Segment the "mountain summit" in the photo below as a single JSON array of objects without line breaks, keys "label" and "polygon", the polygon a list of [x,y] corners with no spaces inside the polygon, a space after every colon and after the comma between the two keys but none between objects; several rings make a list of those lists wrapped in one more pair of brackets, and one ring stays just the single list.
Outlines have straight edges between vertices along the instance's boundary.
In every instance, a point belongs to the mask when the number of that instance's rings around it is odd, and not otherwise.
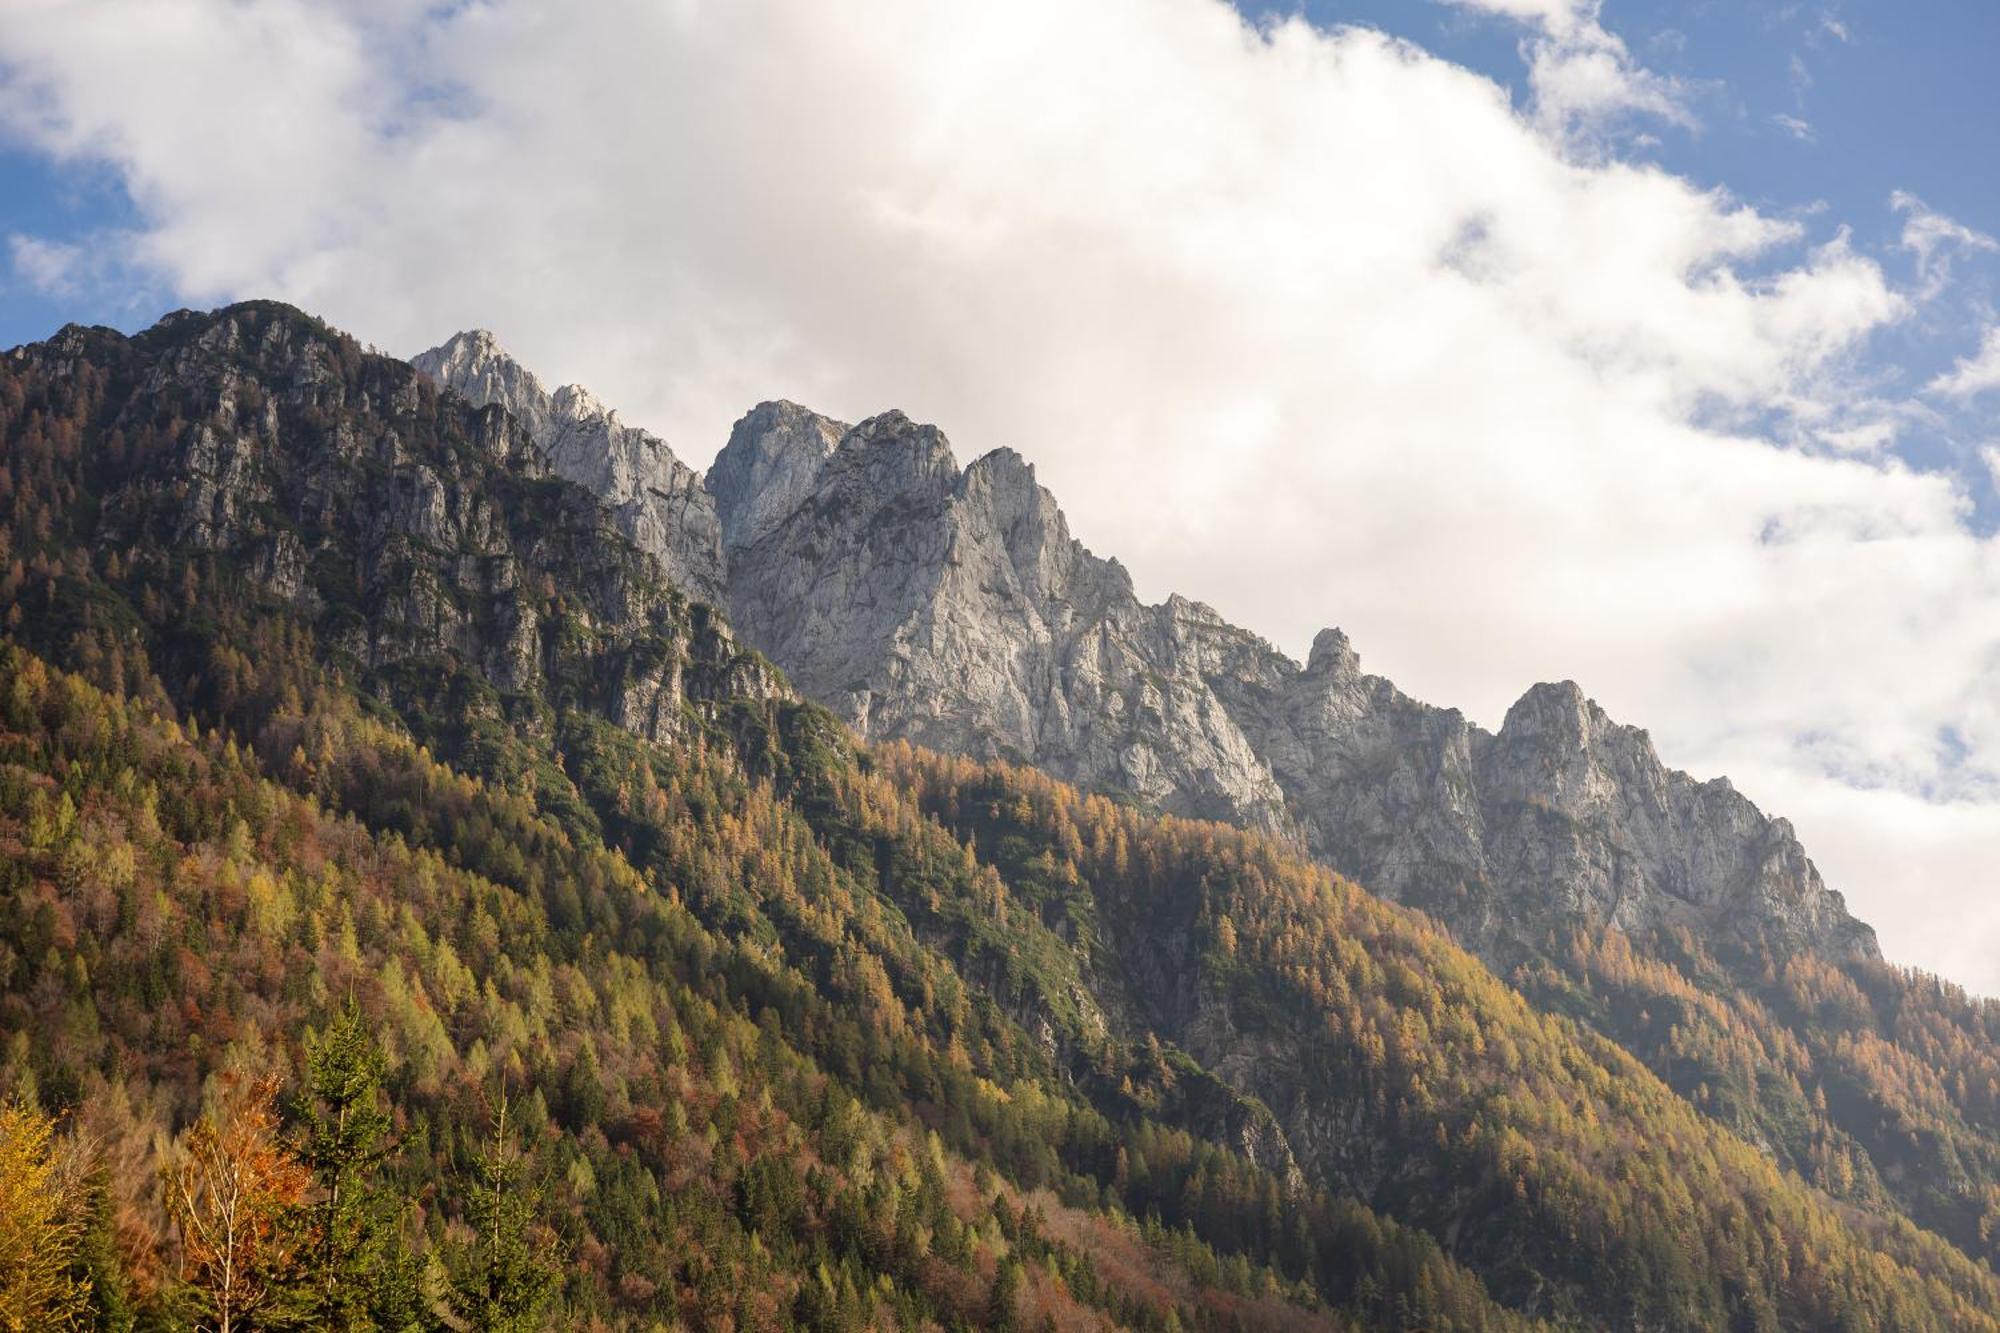
[{"label": "mountain summit", "polygon": [[621,530],[639,547],[658,559],[670,577],[697,599],[720,606],[724,591],[719,529],[713,507],[697,473],[680,461],[659,437],[626,424],[581,386],[570,384],[548,393],[532,373],[501,349],[490,331],[466,331],[414,359],[413,364],[432,380],[480,406],[497,405],[522,424],[547,457],[554,473],[592,491],[611,509]]},{"label": "mountain summit", "polygon": [[[961,467],[941,432],[890,412],[847,428],[785,403],[753,410],[705,480],[576,389],[548,394],[477,334],[432,360],[520,406],[476,402],[282,304],[176,316],[137,336],[77,327],[0,357],[0,1191],[10,1202],[0,1249],[0,1300],[23,1327],[221,1325],[505,1328],[1452,1330],[2000,1330],[2000,1007],[1880,961],[1789,837],[1724,785],[1677,776],[1570,684],[1537,686],[1491,735],[1365,675],[1344,635],[1327,631],[1301,666],[1189,600],[1139,605],[1122,568],[1081,548],[1025,460],[1001,450]],[[240,1166],[257,1226],[215,1246],[209,1178]],[[1371,866],[1411,911],[1312,859]],[[684,568],[711,568],[732,612],[693,596]],[[1089,789],[1001,757],[1002,751],[1089,776]],[[793,663],[790,684],[731,627]]]},{"label": "mountain summit", "polygon": [[472,331],[414,358],[420,370],[479,404],[498,404],[530,426],[560,474],[592,489],[696,596],[725,604],[737,631],[864,736],[1012,760],[1173,813],[1229,820],[1299,838],[1327,864],[1384,895],[1431,910],[1491,960],[1511,965],[1569,927],[1616,925],[1633,934],[1682,927],[1728,952],[1770,946],[1840,957],[1877,957],[1874,936],[1825,885],[1786,821],[1768,818],[1725,781],[1701,782],[1662,765],[1645,733],[1613,722],[1572,683],[1535,686],[1511,710],[1497,735],[1366,674],[1340,631],[1323,631],[1304,667],[1198,602],[1140,603],[1123,568],[1073,539],[1058,503],[1016,452],[996,449],[961,469],[943,432],[891,411],[851,427],[790,403],[763,403],[739,420],[703,484],[655,438],[623,425],[573,386],[551,397],[485,333]]}]

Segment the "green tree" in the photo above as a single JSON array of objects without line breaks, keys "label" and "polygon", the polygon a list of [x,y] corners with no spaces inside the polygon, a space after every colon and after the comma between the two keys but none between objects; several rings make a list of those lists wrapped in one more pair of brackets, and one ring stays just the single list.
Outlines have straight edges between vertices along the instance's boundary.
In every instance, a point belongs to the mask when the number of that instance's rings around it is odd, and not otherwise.
[{"label": "green tree", "polygon": [[116,1206],[109,1169],[95,1153],[80,1183],[79,1217],[81,1229],[71,1269],[84,1293],[88,1314],[84,1326],[108,1333],[129,1333],[136,1321],[129,1281],[123,1266],[117,1239]]},{"label": "green tree", "polygon": [[380,1182],[380,1171],[390,1154],[390,1118],[382,1106],[383,1056],[357,1006],[351,1001],[322,1034],[308,1040],[305,1086],[299,1109],[303,1130],[299,1156],[313,1174],[315,1195],[308,1209],[312,1236],[303,1312],[310,1327],[335,1330],[401,1329],[416,1321],[419,1308],[416,1265],[400,1241],[400,1201]]},{"label": "green tree", "polygon": [[555,1256],[559,1240],[534,1221],[540,1193],[529,1180],[521,1152],[509,1136],[505,1098],[496,1114],[493,1135],[478,1163],[476,1181],[470,1192],[470,1219],[478,1234],[473,1244],[460,1254],[453,1282],[458,1316],[485,1333],[526,1333],[543,1327],[543,1317],[561,1279]]},{"label": "green tree", "polygon": [[999,1261],[989,1295],[986,1327],[1002,1333],[1019,1327],[1018,1303],[1023,1281],[1020,1260],[1011,1253]]}]

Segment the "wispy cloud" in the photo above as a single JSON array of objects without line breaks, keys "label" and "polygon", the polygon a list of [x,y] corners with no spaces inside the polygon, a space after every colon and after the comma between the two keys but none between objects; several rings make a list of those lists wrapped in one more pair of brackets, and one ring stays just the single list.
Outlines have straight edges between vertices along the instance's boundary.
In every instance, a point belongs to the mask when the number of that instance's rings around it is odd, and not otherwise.
[{"label": "wispy cloud", "polygon": [[1811,142],[1816,138],[1812,124],[1803,118],[1783,113],[1777,113],[1772,116],[1772,121],[1793,138],[1805,142]]},{"label": "wispy cloud", "polygon": [[1815,44],[1828,39],[1843,45],[1851,45],[1854,41],[1851,30],[1835,9],[1820,10],[1817,16],[1817,22],[1808,32],[1807,40]]},{"label": "wispy cloud", "polygon": [[[1600,0],[1445,0],[1461,8],[1501,16],[1526,25],[1537,34],[1525,47],[1535,115],[1544,128],[1584,146],[1600,146],[1604,135],[1632,116],[1651,117],[1689,128],[1696,126],[1687,89],[1679,80],[1650,71],[1635,62],[1624,42],[1600,23]],[[1662,33],[1654,41],[1669,41],[1681,35]]]},{"label": "wispy cloud", "polygon": [[1954,257],[1969,252],[2000,252],[2000,240],[1931,209],[1914,193],[1898,190],[1891,195],[1890,207],[1905,218],[1899,246],[1915,256],[1919,279],[1928,294],[1935,295],[1949,279]]},{"label": "wispy cloud", "polygon": [[1802,110],[1815,81],[1809,65],[1801,55],[1795,53],[1789,57],[1787,65],[1787,80],[1795,106]]},{"label": "wispy cloud", "polygon": [[60,297],[74,295],[77,289],[76,274],[83,257],[80,246],[18,233],[8,236],[8,251],[13,272],[37,291],[45,295]]},{"label": "wispy cloud", "polygon": [[1985,329],[1979,350],[1956,361],[1953,369],[1938,376],[1926,386],[1926,392],[1950,398],[1968,399],[2000,388],[2000,325]]}]

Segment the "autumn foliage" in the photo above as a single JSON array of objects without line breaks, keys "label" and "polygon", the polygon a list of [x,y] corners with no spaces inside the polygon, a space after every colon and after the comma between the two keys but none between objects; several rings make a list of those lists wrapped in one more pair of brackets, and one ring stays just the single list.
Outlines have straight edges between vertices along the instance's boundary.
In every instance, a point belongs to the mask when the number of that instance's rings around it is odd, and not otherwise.
[{"label": "autumn foliage", "polygon": [[[756,682],[773,678],[614,536],[588,499],[515,466],[503,428],[293,311],[257,304],[126,339],[99,329],[0,362],[0,1328],[780,1328],[1968,1330],[2000,1328],[2000,1011],[1927,977],[1807,957],[1718,957],[1692,938],[1560,937],[1498,976],[1425,917],[1380,901],[1265,835],[1138,810],[1018,767],[859,744],[830,716]],[[444,549],[374,520],[445,480],[454,505],[493,515],[511,544]],[[489,622],[537,650],[503,666],[462,648]],[[234,493],[208,490],[218,440],[233,449]],[[633,699],[664,680],[682,689],[634,722]],[[413,621],[405,591],[422,588],[446,627]]]}]

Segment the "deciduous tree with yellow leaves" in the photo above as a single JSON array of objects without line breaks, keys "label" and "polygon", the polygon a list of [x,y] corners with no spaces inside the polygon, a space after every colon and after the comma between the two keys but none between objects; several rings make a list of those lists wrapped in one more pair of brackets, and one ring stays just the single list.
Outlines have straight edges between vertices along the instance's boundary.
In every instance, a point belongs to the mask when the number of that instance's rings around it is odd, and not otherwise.
[{"label": "deciduous tree with yellow leaves", "polygon": [[53,1121],[34,1107],[13,1103],[0,1106],[0,1330],[11,1333],[67,1328],[82,1313],[86,1292],[71,1270],[74,1253],[82,1234],[81,1182],[74,1155],[56,1138]]}]

